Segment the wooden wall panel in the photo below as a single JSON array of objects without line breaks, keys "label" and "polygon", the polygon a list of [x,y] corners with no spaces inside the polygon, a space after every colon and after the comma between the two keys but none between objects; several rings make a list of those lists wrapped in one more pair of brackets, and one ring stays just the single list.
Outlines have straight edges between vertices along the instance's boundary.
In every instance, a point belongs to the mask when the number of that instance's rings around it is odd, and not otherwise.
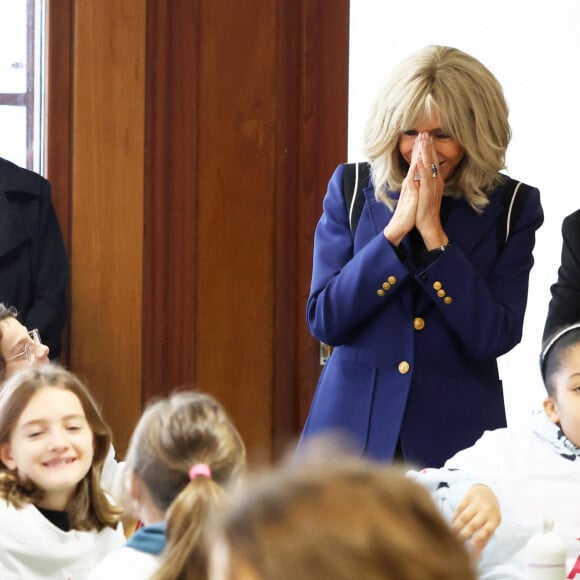
[{"label": "wooden wall panel", "polygon": [[204,43],[200,47],[200,77],[198,111],[198,241],[196,277],[197,310],[196,314],[197,382],[200,388],[208,388],[233,411],[255,461],[262,456],[269,458],[271,450],[271,409],[274,297],[273,293],[274,213],[275,98],[273,79],[275,75],[276,12],[274,3],[265,3],[260,0],[248,0],[232,10],[228,9],[229,2],[217,1],[200,4],[200,29]]},{"label": "wooden wall panel", "polygon": [[145,189],[145,215],[143,313],[143,402],[181,386],[194,386],[196,353],[195,334],[195,301],[197,215],[197,88],[199,83],[197,62],[198,42],[197,0],[149,0],[147,11],[147,69]]},{"label": "wooden wall panel", "polygon": [[58,42],[49,42],[47,49],[47,94],[49,102],[46,113],[46,126],[47,176],[51,183],[53,200],[67,249],[70,244],[70,196],[71,124],[72,120],[71,93],[71,86],[73,38],[73,9],[71,0],[52,0],[47,7],[48,30],[58,34]]},{"label": "wooden wall panel", "polygon": [[345,162],[347,157],[348,113],[348,70],[349,0],[339,0],[333,3],[330,13],[328,3],[323,0],[316,2],[305,0],[301,47],[303,56],[302,75],[302,104],[299,122],[302,129],[301,150],[300,194],[296,214],[297,244],[295,248],[296,269],[298,278],[296,298],[298,309],[294,327],[297,344],[297,357],[295,362],[297,373],[296,387],[298,426],[299,430],[305,421],[318,377],[322,369],[319,360],[319,343],[310,334],[306,325],[306,304],[310,283],[314,229],[322,211],[322,201],[332,172],[339,163]]},{"label": "wooden wall panel", "polygon": [[346,155],[348,0],[248,1],[232,10],[227,0],[50,0],[52,52],[49,103],[49,174],[57,183],[55,199],[72,261],[70,362],[72,369],[87,379],[101,401],[121,451],[145,401],[181,386],[192,386],[213,393],[227,408],[245,438],[252,462],[267,461],[282,452],[299,432],[319,373],[317,344],[305,328],[304,311],[310,276],[312,235],[330,172]]},{"label": "wooden wall panel", "polygon": [[72,263],[71,296],[71,368],[86,378],[96,395],[104,404],[105,417],[115,426],[117,446],[122,450],[140,410],[141,377],[143,228],[145,65],[145,0],[76,1],[74,13],[74,45],[71,257]]},{"label": "wooden wall panel", "polygon": [[[70,167],[72,152],[71,143],[72,133],[71,129],[72,119],[72,90],[73,12],[72,0],[50,0],[47,4],[47,24],[49,40],[47,48],[47,82],[46,93],[48,104],[46,111],[46,175],[52,185],[52,197],[67,250],[70,254],[71,240],[71,176]],[[60,362],[65,366],[69,364],[70,325],[65,326]]]},{"label": "wooden wall panel", "polygon": [[215,395],[230,412],[247,443],[252,458],[270,454],[272,373],[273,263],[274,101],[272,80],[275,69],[275,11],[255,1],[234,12],[227,10],[226,2],[198,3],[187,0],[175,0],[170,5],[160,0],[148,0],[147,97],[147,129],[145,205],[143,400],[183,386],[191,386]]},{"label": "wooden wall panel", "polygon": [[274,328],[272,399],[272,453],[274,457],[285,453],[288,446],[293,443],[298,428],[297,401],[298,388],[296,363],[298,345],[296,339],[295,325],[299,311],[303,311],[297,301],[298,279],[296,252],[297,240],[298,201],[301,196],[301,155],[302,133],[301,116],[303,87],[302,83],[303,71],[302,31],[303,7],[301,3],[290,3],[282,0],[277,3],[278,19],[276,37],[276,73],[275,77],[276,117],[274,217],[275,221],[274,238]]},{"label": "wooden wall panel", "polygon": [[292,447],[306,418],[317,379],[322,368],[319,363],[319,344],[307,330],[305,310],[311,277],[313,233],[322,209],[322,202],[328,179],[337,164],[346,161],[347,147],[349,0],[337,0],[333,2],[304,0],[299,3],[290,3],[280,0],[278,7],[279,27],[277,38],[278,69],[276,99],[277,144],[276,169],[276,300],[273,399],[273,433],[274,455],[279,455]]}]

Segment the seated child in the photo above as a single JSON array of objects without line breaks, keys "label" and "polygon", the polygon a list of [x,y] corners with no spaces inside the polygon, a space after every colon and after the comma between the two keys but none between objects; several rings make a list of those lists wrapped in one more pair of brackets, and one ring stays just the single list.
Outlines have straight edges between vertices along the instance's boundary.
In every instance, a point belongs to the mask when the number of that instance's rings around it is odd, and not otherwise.
[{"label": "seated child", "polygon": [[0,391],[0,576],[3,580],[68,579],[76,580],[85,577],[105,555],[124,543],[123,527],[118,524],[120,510],[113,506],[100,486],[101,470],[111,444],[111,433],[91,395],[84,386],[72,373],[53,365],[48,365],[38,369],[24,369],[7,380]]},{"label": "seated child", "polygon": [[40,333],[36,330],[29,330],[17,319],[17,310],[0,302],[0,381],[7,379],[14,373],[23,368],[39,367],[49,363],[49,347],[41,343]]},{"label": "seated child", "polygon": [[135,503],[134,510],[145,525],[132,536],[125,547],[112,553],[101,563],[89,578],[93,579],[185,578],[194,579],[207,579],[206,545],[203,539],[209,512],[223,500],[226,487],[237,479],[245,469],[245,447],[239,434],[221,406],[211,396],[191,391],[177,393],[151,404],[144,412],[131,438],[127,458],[129,493]]},{"label": "seated child", "polygon": [[526,579],[525,546],[531,536],[542,531],[545,522],[553,523],[553,531],[566,541],[568,578],[580,577],[580,426],[580,323],[563,328],[546,341],[540,359],[542,376],[547,393],[542,408],[533,413],[529,426],[524,429],[505,428],[487,432],[470,448],[461,451],[447,461],[442,470],[427,470],[416,475],[419,481],[427,480],[432,488],[444,486],[447,479],[457,479],[459,473],[467,472],[476,480],[489,486],[495,493],[500,503],[501,523],[479,559],[479,578],[487,580]]},{"label": "seated child", "polygon": [[290,468],[274,470],[270,473],[251,479],[236,492],[215,520],[210,551],[210,580],[353,580],[475,580],[475,574],[468,555],[461,542],[449,528],[426,490],[392,466],[379,465],[359,457],[344,457],[337,460],[301,463]]},{"label": "seated child", "polygon": [[[16,310],[0,302],[0,382],[8,379],[13,375],[23,369],[39,368],[50,363],[49,358],[49,347],[43,344],[38,330],[28,330],[18,319]],[[115,461],[115,451],[111,443],[105,462],[101,470],[101,486],[116,499],[124,500],[122,490],[124,463]]]}]

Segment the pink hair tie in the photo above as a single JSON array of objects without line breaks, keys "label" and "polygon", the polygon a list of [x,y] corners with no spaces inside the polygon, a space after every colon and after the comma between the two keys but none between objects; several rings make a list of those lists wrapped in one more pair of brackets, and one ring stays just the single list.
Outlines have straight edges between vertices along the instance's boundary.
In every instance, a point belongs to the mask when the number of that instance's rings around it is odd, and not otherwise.
[{"label": "pink hair tie", "polygon": [[204,476],[211,479],[211,471],[210,467],[206,464],[194,464],[188,472],[190,480],[194,480],[198,475]]}]

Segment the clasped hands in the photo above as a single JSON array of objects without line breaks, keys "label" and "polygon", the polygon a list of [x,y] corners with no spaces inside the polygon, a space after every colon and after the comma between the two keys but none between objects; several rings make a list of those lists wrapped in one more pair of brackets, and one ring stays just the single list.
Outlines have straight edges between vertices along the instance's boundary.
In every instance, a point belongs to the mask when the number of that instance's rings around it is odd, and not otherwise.
[{"label": "clasped hands", "polygon": [[412,152],[407,175],[403,182],[399,198],[392,218],[384,229],[384,236],[393,246],[398,247],[402,240],[415,226],[422,237],[427,251],[447,244],[449,240],[441,224],[440,212],[444,181],[438,163],[438,158],[431,136],[426,132],[422,132],[417,135]]}]

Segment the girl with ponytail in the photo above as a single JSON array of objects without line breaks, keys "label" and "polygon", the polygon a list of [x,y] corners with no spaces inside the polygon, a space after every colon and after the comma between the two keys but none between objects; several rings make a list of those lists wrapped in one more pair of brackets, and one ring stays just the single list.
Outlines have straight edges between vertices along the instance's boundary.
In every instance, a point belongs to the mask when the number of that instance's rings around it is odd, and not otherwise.
[{"label": "girl with ponytail", "polygon": [[209,395],[189,391],[176,393],[168,398],[157,401],[147,407],[132,436],[127,456],[129,493],[138,516],[144,524],[129,540],[126,546],[110,554],[91,575],[91,579],[137,578],[206,580],[207,576],[207,560],[204,533],[208,518],[215,506],[221,503],[227,488],[245,469],[245,446],[238,432],[219,403]]}]

